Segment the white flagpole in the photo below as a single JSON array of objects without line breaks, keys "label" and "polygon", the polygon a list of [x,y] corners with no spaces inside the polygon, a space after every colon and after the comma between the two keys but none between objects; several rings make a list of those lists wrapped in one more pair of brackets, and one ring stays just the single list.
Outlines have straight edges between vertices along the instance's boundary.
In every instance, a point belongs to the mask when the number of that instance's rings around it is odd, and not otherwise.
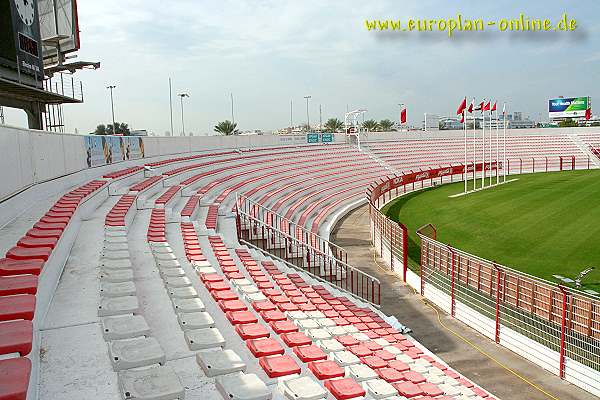
[{"label": "white flagpole", "polygon": [[489,133],[489,163],[488,161],[489,167],[489,186],[492,186],[492,135],[492,111],[490,111],[489,128],[490,126]]},{"label": "white flagpole", "polygon": [[482,157],[482,190],[485,186],[485,109],[485,98],[483,103],[482,110],[482,150],[483,148]]},{"label": "white flagpole", "polygon": [[[473,124],[473,190],[477,189],[476,188],[476,119],[474,115],[472,116]],[[474,103],[474,97],[473,99],[473,105]]]},{"label": "white flagpole", "polygon": [[465,154],[464,163],[463,177],[464,179],[464,192],[467,193],[467,161],[467,130],[466,111],[466,107],[463,111],[464,134],[464,156]]},{"label": "white flagpole", "polygon": [[498,185],[499,181],[499,131],[498,122],[499,124],[498,115],[498,111],[496,107],[496,185]]},{"label": "white flagpole", "polygon": [[504,141],[503,148],[504,146],[503,153],[503,182],[506,182],[507,168],[506,161],[506,103],[504,103],[503,108],[503,136],[504,134],[503,143]]}]

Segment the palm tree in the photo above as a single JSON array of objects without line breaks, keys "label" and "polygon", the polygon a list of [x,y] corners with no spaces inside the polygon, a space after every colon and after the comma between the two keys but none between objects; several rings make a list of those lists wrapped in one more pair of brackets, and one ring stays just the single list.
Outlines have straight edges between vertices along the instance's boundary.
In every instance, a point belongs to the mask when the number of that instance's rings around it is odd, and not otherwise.
[{"label": "palm tree", "polygon": [[366,129],[371,132],[376,131],[379,129],[379,124],[374,120],[371,119],[364,121],[362,125],[363,128]]},{"label": "palm tree", "polygon": [[388,119],[384,119],[379,122],[379,126],[382,131],[387,132],[391,131],[394,125],[394,123]]},{"label": "palm tree", "polygon": [[336,118],[331,118],[329,119],[328,119],[324,126],[325,130],[332,133],[342,130],[344,126],[343,122]]},{"label": "palm tree", "polygon": [[237,128],[237,124],[227,120],[224,121],[220,122],[214,127],[214,131],[218,133],[220,133],[227,136],[230,135],[236,135],[240,133],[236,128]]}]

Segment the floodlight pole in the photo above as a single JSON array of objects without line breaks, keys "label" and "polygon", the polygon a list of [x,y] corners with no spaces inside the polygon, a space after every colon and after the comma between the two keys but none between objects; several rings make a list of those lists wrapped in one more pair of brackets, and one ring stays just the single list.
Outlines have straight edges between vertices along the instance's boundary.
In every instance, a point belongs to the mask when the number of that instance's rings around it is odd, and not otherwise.
[{"label": "floodlight pole", "polygon": [[290,130],[293,130],[293,101],[291,98],[290,103]]},{"label": "floodlight pole", "polygon": [[172,82],[170,76],[169,78],[169,95],[170,115],[170,136],[174,136],[173,119],[173,114],[172,95]]},{"label": "floodlight pole", "polygon": [[231,103],[231,111],[232,123],[235,123],[234,112],[234,102],[233,95],[234,94],[230,93]]},{"label": "floodlight pole", "polygon": [[308,96],[304,96],[305,100],[306,98],[306,102],[307,120],[307,131],[310,132],[310,127],[309,110],[309,100],[311,97],[309,94]]},{"label": "floodlight pole", "polygon": [[110,85],[106,88],[110,90],[111,107],[112,115],[112,125],[113,135],[116,134],[115,121],[114,107],[113,94],[113,89],[117,88],[116,87],[116,85]]},{"label": "floodlight pole", "polygon": [[184,106],[183,99],[186,97],[190,98],[189,94],[185,93],[178,94],[179,98],[180,96],[181,104],[181,110],[182,128],[182,136],[185,136],[184,114]]}]

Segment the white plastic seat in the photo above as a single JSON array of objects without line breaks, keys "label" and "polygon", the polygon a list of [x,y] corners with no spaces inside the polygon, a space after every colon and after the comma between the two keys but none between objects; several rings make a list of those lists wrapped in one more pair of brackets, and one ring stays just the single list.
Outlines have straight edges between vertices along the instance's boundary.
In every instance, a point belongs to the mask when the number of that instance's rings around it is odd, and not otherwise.
[{"label": "white plastic seat", "polygon": [[181,327],[184,331],[189,330],[210,328],[215,326],[215,321],[209,313],[205,312],[197,312],[193,313],[182,313],[178,314],[178,321]]},{"label": "white plastic seat", "polygon": [[354,354],[346,350],[342,350],[344,351],[334,352],[330,354],[331,359],[336,362],[339,366],[344,367],[351,365],[360,363],[360,359]]},{"label": "white plastic seat", "polygon": [[309,318],[316,319],[326,318],[324,314],[320,311],[307,311],[306,314],[307,314]]},{"label": "white plastic seat", "polygon": [[164,280],[165,286],[168,288],[183,288],[187,287],[192,286],[192,283],[190,279],[185,276],[178,276],[176,277],[165,277]]},{"label": "white plastic seat", "polygon": [[157,258],[156,263],[158,268],[170,268],[181,267],[181,266],[180,262],[176,259],[162,260],[158,260]]},{"label": "white plastic seat", "polygon": [[160,273],[163,278],[163,279],[173,277],[182,277],[187,276],[185,272],[182,268],[178,267],[174,267],[176,268],[164,268],[160,270]]},{"label": "white plastic seat", "polygon": [[210,377],[213,377],[226,374],[231,374],[237,372],[244,372],[246,369],[246,365],[237,353],[230,349],[222,350],[209,351],[202,351],[196,354],[197,361],[205,374]]},{"label": "white plastic seat", "polygon": [[130,254],[128,250],[104,250],[101,255],[103,259],[110,260],[130,260]]},{"label": "white plastic seat", "polygon": [[258,293],[260,292],[258,288],[254,285],[248,285],[246,286],[239,286],[236,288],[238,292],[242,294],[242,295],[246,295]]},{"label": "white plastic seat", "polygon": [[373,379],[363,383],[364,388],[371,397],[378,400],[387,398],[398,394],[398,391],[389,383],[384,380],[380,379]]},{"label": "white plastic seat", "polygon": [[353,378],[358,382],[361,382],[369,380],[378,378],[378,374],[371,368],[364,364],[354,364],[346,367],[346,371],[347,375]]},{"label": "white plastic seat", "polygon": [[197,291],[192,287],[184,287],[180,288],[168,288],[168,292],[169,296],[173,299],[187,299],[194,298],[198,297]]},{"label": "white plastic seat", "polygon": [[209,265],[208,266],[200,267],[195,267],[196,272],[198,275],[203,274],[209,274],[218,273],[216,269],[213,267]]},{"label": "white plastic seat", "polygon": [[114,340],[138,337],[139,336],[150,336],[150,329],[144,317],[140,315],[126,315],[124,316],[108,317],[102,320],[102,330],[103,336],[107,341]]},{"label": "white plastic seat", "polygon": [[390,345],[390,344],[386,339],[382,338],[375,338],[377,339],[373,339],[373,341],[383,347],[391,346]]},{"label": "white plastic seat", "polygon": [[211,348],[220,347],[224,347],[226,342],[223,336],[220,331],[216,328],[206,328],[200,329],[188,330],[184,331],[184,336],[189,348],[193,351],[206,349]]},{"label": "white plastic seat", "polygon": [[151,247],[152,250],[154,254],[168,253],[172,254],[173,252],[172,248],[168,245],[166,246],[155,246]]},{"label": "white plastic seat", "polygon": [[105,298],[100,298],[100,304],[98,307],[98,315],[101,317],[138,313],[139,309],[139,305],[138,300],[136,296],[123,296],[125,297]]},{"label": "white plastic seat", "polygon": [[294,321],[294,323],[299,329],[303,331],[311,329],[318,329],[319,327],[318,323],[314,320],[310,319],[301,319],[303,320],[298,320]]},{"label": "white plastic seat", "polygon": [[134,283],[130,281],[124,282],[102,282],[100,286],[100,297],[113,297],[134,296],[136,293],[136,287]]},{"label": "white plastic seat", "polygon": [[316,400],[328,397],[328,392],[314,380],[307,376],[304,376],[296,378],[281,380],[280,384],[280,389],[289,400]]},{"label": "white plastic seat", "polygon": [[254,293],[245,293],[243,296],[246,301],[250,303],[258,301],[263,301],[267,299],[267,298],[261,291]]},{"label": "white plastic seat", "polygon": [[298,311],[290,311],[286,312],[287,317],[294,321],[296,320],[300,320],[307,319],[308,317],[306,313],[300,310],[296,310]]},{"label": "white plastic seat", "polygon": [[109,352],[114,370],[117,371],[156,364],[163,364],[167,361],[165,354],[157,340],[152,337],[138,337],[138,338],[122,340],[116,340],[109,343]]},{"label": "white plastic seat", "polygon": [[120,251],[129,250],[127,241],[123,242],[106,242],[106,240],[103,246],[103,250],[110,251]]},{"label": "white plastic seat", "polygon": [[327,327],[326,330],[333,336],[331,337],[342,336],[347,335],[347,333],[343,326],[333,326],[331,327]]},{"label": "white plastic seat", "polygon": [[178,377],[170,367],[164,366],[155,366],[150,368],[121,371],[118,374],[118,379],[120,391],[124,399],[155,400],[163,400],[184,399],[185,391]]},{"label": "white plastic seat", "polygon": [[134,277],[133,271],[131,268],[117,269],[108,269],[103,267],[100,271],[99,275],[101,282],[108,282],[117,283],[122,282],[133,281]]},{"label": "white plastic seat", "polygon": [[175,312],[180,313],[185,313],[200,312],[205,311],[205,306],[203,302],[202,302],[200,298],[194,297],[196,298],[187,298],[185,299],[173,298],[172,301]]},{"label": "white plastic seat", "polygon": [[410,365],[414,364],[414,359],[411,357],[403,353],[396,356],[396,359],[401,361],[405,363]]},{"label": "white plastic seat", "polygon": [[336,324],[332,319],[326,318],[321,318],[316,320],[318,324],[322,327],[326,328],[328,327],[332,327],[336,326]]},{"label": "white plastic seat", "polygon": [[345,350],[345,347],[338,341],[334,339],[327,339],[317,342],[317,344],[325,353],[339,352]]},{"label": "white plastic seat", "polygon": [[170,261],[177,260],[177,257],[171,252],[167,252],[169,253],[154,253],[154,256],[157,261]]},{"label": "white plastic seat", "polygon": [[454,386],[445,383],[437,385],[440,390],[444,391],[445,395],[453,397],[461,394],[461,390],[458,386]]},{"label": "white plastic seat", "polygon": [[266,385],[257,375],[238,372],[233,374],[218,376],[216,379],[216,385],[217,389],[225,399],[236,400],[269,400],[272,396],[272,392]]},{"label": "white plastic seat", "polygon": [[368,336],[365,334],[361,332],[356,332],[351,334],[353,337],[361,342],[370,340]]},{"label": "white plastic seat", "polygon": [[350,334],[356,333],[359,332],[358,328],[357,328],[353,325],[349,324],[351,325],[347,325],[343,326],[347,333]]},{"label": "white plastic seat", "polygon": [[101,258],[99,264],[102,267],[109,270],[129,269],[133,268],[130,260],[128,259],[116,260]]},{"label": "white plastic seat", "polygon": [[234,286],[238,287],[252,285],[254,284],[249,280],[245,278],[241,278],[243,279],[235,279],[231,280]]},{"label": "white plastic seat", "polygon": [[330,333],[326,330],[321,328],[316,328],[318,329],[310,329],[306,330],[305,334],[310,338],[316,341],[331,339],[331,337]]}]

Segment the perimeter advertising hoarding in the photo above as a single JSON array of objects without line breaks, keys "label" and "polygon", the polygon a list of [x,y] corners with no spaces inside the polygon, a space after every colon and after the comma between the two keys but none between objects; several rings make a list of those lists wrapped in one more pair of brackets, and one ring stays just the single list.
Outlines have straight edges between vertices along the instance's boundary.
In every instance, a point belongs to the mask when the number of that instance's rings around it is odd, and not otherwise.
[{"label": "perimeter advertising hoarding", "polygon": [[548,107],[549,115],[549,119],[572,118],[581,118],[585,117],[586,109],[591,106],[591,101],[589,97],[575,97],[573,98],[564,98],[550,99]]},{"label": "perimeter advertising hoarding", "polygon": [[119,162],[129,160],[144,158],[144,143],[142,137],[126,137],[104,136],[87,136],[83,138],[85,147],[87,167],[95,167]]},{"label": "perimeter advertising hoarding", "polygon": [[10,68],[17,69],[22,73],[32,75],[39,75],[43,74],[43,70],[41,52],[41,45],[37,0],[2,0],[0,3],[0,38],[0,63]]}]

